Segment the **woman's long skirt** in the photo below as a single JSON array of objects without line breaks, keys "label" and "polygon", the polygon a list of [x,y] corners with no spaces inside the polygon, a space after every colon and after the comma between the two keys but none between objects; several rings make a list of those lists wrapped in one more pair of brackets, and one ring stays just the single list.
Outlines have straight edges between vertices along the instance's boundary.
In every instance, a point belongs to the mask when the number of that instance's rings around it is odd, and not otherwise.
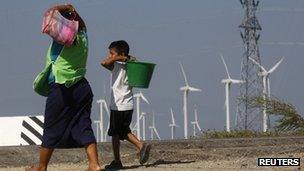
[{"label": "woman's long skirt", "polygon": [[71,87],[67,88],[65,85],[54,83],[50,85],[51,90],[46,102],[44,122],[44,127],[42,141],[42,147],[49,148],[74,148],[83,147],[88,144],[95,143],[96,141],[91,125],[92,123],[90,118],[93,95],[91,88],[87,80],[84,78]]}]

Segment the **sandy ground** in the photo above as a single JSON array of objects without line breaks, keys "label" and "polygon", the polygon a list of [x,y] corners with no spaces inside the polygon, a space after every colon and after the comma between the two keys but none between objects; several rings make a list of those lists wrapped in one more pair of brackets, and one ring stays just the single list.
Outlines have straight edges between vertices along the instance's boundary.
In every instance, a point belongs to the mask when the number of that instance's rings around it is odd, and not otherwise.
[{"label": "sandy ground", "polygon": [[[148,170],[146,171],[162,170],[239,170],[302,170],[304,167],[261,167],[257,166],[257,158],[262,157],[299,157],[302,161],[304,157],[304,137],[281,137],[277,138],[261,138],[215,139],[200,139],[186,140],[164,141],[155,141],[151,142],[153,147],[150,159],[148,163],[142,166],[138,164],[138,161],[135,148],[127,143],[122,143],[122,160],[125,167],[124,170]],[[6,171],[24,170],[24,166],[35,164],[38,160],[37,152],[39,151],[39,146],[28,146],[26,147],[0,147],[0,170]],[[65,149],[55,151],[50,164],[49,170],[52,171],[86,170],[87,166],[86,156],[83,149]],[[112,159],[111,143],[103,143],[98,145],[101,163],[103,166],[109,163]]]}]

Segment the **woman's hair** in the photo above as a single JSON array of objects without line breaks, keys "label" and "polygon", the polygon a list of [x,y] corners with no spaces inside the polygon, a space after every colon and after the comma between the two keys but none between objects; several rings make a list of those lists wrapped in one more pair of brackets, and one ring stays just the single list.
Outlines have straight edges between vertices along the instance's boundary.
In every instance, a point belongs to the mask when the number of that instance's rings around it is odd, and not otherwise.
[{"label": "woman's hair", "polygon": [[67,19],[69,20],[73,20],[77,17],[76,16],[75,12],[68,11],[65,11],[61,12],[61,15]]},{"label": "woman's hair", "polygon": [[115,49],[115,51],[119,54],[117,55],[122,55],[129,56],[129,46],[127,42],[123,40],[120,40],[112,42],[109,46],[109,49]]}]

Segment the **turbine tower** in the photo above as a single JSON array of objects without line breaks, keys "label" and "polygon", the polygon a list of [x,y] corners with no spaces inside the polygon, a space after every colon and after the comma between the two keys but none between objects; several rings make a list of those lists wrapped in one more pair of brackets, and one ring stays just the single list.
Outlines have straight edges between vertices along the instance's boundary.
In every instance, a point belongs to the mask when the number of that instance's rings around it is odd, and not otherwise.
[{"label": "turbine tower", "polygon": [[142,134],[144,142],[146,139],[146,118],[145,120],[146,116],[146,113],[144,112],[141,113],[142,127]]},{"label": "turbine tower", "polygon": [[170,122],[169,127],[171,127],[171,139],[173,140],[175,136],[175,128],[180,126],[176,125],[174,117],[173,110],[174,109],[170,108],[171,116],[171,124]]},{"label": "turbine tower", "polygon": [[260,35],[259,33],[262,29],[260,25],[256,16],[256,12],[259,4],[259,0],[240,0],[241,4],[245,11],[245,15],[239,27],[241,30],[241,36],[243,41],[244,51],[242,59],[241,73],[240,80],[244,80],[245,82],[244,84],[240,84],[240,92],[237,104],[236,127],[239,129],[246,129],[244,130],[253,129],[260,129],[257,126],[260,119],[260,111],[258,108],[254,108],[250,107],[250,98],[252,97],[259,96],[262,92],[262,84],[259,78],[258,73],[260,72],[260,68],[255,65],[249,58],[250,57],[259,63],[261,63],[258,42]]},{"label": "turbine tower", "polygon": [[[100,142],[105,142],[106,140],[106,134],[104,134],[104,109],[109,119],[110,117],[110,112],[107,105],[106,101],[103,99],[99,99],[101,100],[97,100],[98,105],[99,103],[100,109],[100,121],[99,125],[100,131]],[[108,129],[109,125],[109,123],[107,127]]]},{"label": "turbine tower", "polygon": [[161,139],[155,126],[155,115],[153,111],[152,116],[152,124],[153,125],[149,126],[149,128],[151,132],[151,140],[154,140],[154,134],[157,136],[158,140],[162,140]]},{"label": "turbine tower", "polygon": [[224,55],[220,54],[221,56],[222,61],[225,67],[225,68],[228,78],[222,80],[221,82],[224,84],[225,84],[225,101],[226,117],[226,131],[229,132],[230,132],[230,102],[229,104],[230,98],[229,100],[231,84],[242,84],[245,82],[241,80],[232,79],[230,76],[229,71],[223,56]]},{"label": "turbine tower", "polygon": [[97,142],[100,142],[101,140],[99,136],[100,128],[100,120],[94,120],[94,122],[96,125],[96,136]]},{"label": "turbine tower", "polygon": [[187,101],[189,92],[193,91],[194,92],[201,92],[201,89],[196,88],[189,86],[189,85],[184,69],[182,64],[180,62],[180,68],[181,68],[185,83],[185,86],[181,87],[180,88],[180,89],[183,93],[183,106],[184,122],[184,138],[187,139],[188,139],[188,120],[187,105]]},{"label": "turbine tower", "polygon": [[148,105],[149,103],[149,102],[145,97],[142,92],[138,92],[140,93],[136,93],[134,96],[136,99],[136,113],[137,111],[136,115],[137,113],[136,118],[136,134],[139,139],[141,139],[140,124],[140,101],[141,99],[147,103]]},{"label": "turbine tower", "polygon": [[[274,72],[278,67],[284,59],[285,58],[281,58],[268,72],[262,65],[261,66],[258,62],[251,58],[249,58],[253,63],[259,67],[260,67],[261,71],[259,75],[262,77],[263,83],[263,97],[265,101],[267,95],[269,99],[270,97],[270,82],[269,80],[270,74]],[[265,102],[263,110],[263,132],[266,132],[268,129],[268,117],[266,111],[266,102]]]},{"label": "turbine tower", "polygon": [[193,126],[193,135],[195,138],[196,134],[196,127],[199,131],[200,133],[201,131],[201,129],[199,125],[198,116],[196,106],[194,112],[195,120],[192,122],[191,123]]}]

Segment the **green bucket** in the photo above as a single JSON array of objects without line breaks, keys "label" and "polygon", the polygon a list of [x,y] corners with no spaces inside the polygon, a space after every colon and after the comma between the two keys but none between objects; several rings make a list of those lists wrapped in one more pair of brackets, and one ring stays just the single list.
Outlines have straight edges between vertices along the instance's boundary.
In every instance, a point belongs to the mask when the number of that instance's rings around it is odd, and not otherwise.
[{"label": "green bucket", "polygon": [[127,62],[126,66],[126,70],[128,78],[128,82],[130,86],[140,88],[148,88],[150,83],[154,69],[154,68],[156,64],[144,62]]}]

